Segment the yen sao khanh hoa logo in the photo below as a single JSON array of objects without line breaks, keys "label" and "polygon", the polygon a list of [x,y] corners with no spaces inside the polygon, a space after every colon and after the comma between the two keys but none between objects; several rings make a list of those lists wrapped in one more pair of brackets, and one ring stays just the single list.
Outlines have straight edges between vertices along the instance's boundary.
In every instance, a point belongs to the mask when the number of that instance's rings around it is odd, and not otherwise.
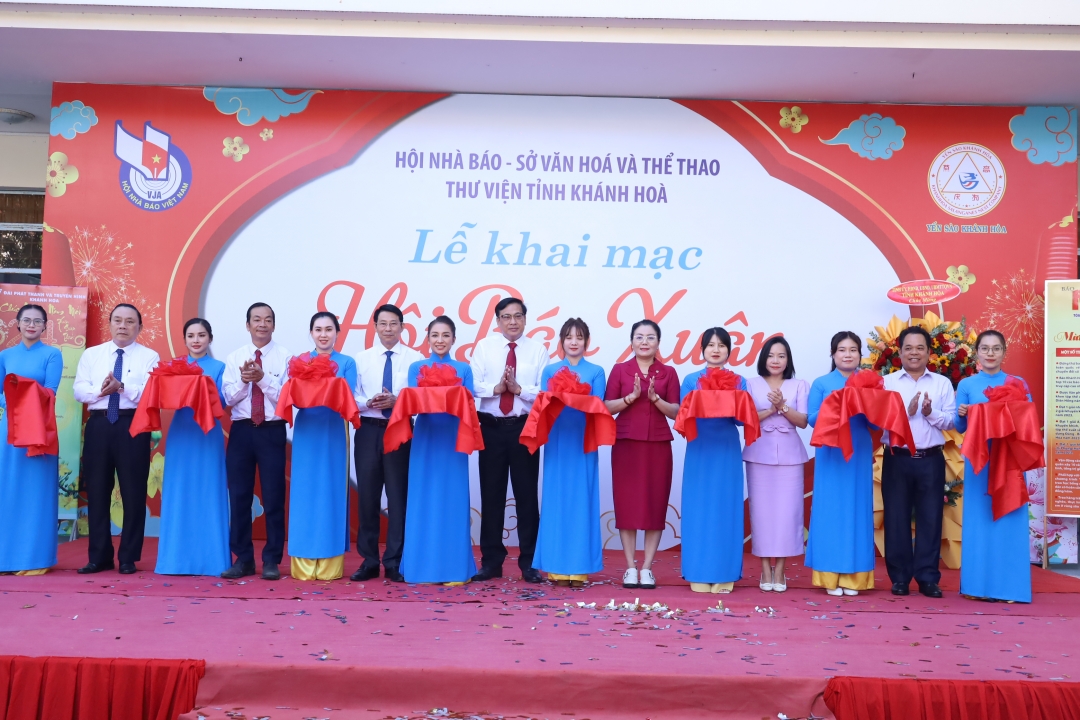
[{"label": "yen sao khanh hoa logo", "polygon": [[136,137],[124,129],[120,120],[116,122],[115,155],[121,162],[119,180],[121,189],[130,202],[141,209],[157,212],[174,208],[189,192],[191,180],[191,165],[181,149],[172,143],[169,135],[146,122],[143,131],[143,138]]},{"label": "yen sao khanh hoa logo", "polygon": [[929,191],[936,203],[946,212],[956,217],[969,218],[986,215],[1002,200],[1006,185],[1006,177],[1004,167],[996,155],[984,146],[969,143],[953,145],[941,152],[932,163],[928,175]]}]

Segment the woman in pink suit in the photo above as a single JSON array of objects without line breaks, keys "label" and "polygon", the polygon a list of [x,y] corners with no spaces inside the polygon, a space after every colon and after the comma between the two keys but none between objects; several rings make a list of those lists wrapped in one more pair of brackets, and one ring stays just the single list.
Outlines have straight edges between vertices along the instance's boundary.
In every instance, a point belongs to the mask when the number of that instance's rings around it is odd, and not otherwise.
[{"label": "woman in pink suit", "polygon": [[784,569],[786,557],[803,555],[804,541],[803,507],[804,467],[809,457],[796,429],[806,427],[809,384],[796,378],[789,345],[782,336],[767,340],[758,356],[758,376],[748,380],[747,385],[758,410],[761,432],[759,439],[743,450],[750,506],[752,553],[761,559],[762,571],[759,586],[763,591],[783,592],[787,590]]}]

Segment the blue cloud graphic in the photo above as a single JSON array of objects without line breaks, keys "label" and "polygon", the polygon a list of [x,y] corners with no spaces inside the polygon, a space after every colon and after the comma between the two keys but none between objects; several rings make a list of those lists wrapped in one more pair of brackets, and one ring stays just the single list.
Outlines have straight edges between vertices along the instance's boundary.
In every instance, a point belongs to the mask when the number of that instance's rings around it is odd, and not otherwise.
[{"label": "blue cloud graphic", "polygon": [[858,119],[853,121],[830,140],[818,139],[823,143],[829,145],[846,145],[854,152],[867,159],[890,159],[894,152],[903,149],[906,129],[898,124],[890,117],[884,117],[877,113],[863,115]]},{"label": "blue cloud graphic", "polygon": [[55,136],[59,135],[66,139],[71,140],[75,138],[77,134],[87,132],[99,122],[95,110],[91,107],[85,106],[83,102],[77,100],[70,102],[64,102],[60,106],[51,108],[50,135]]},{"label": "blue cloud graphic", "polygon": [[1025,153],[1029,161],[1035,164],[1049,163],[1054,166],[1077,161],[1077,108],[1073,106],[1034,106],[1025,108],[1024,113],[1011,117],[1009,127],[1013,135],[1012,144],[1015,149]]},{"label": "blue cloud graphic", "polygon": [[282,89],[204,87],[204,98],[212,101],[219,112],[227,115],[235,114],[239,123],[245,126],[252,126],[264,118],[270,122],[275,122],[281,118],[304,111],[309,101],[320,90],[306,90],[296,95],[292,95]]}]

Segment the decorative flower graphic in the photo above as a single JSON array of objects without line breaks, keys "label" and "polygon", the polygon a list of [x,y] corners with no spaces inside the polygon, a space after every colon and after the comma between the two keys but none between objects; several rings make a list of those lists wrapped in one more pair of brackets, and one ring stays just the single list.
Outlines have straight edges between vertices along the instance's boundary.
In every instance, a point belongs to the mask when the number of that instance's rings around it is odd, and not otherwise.
[{"label": "decorative flower graphic", "polygon": [[960,286],[962,292],[967,292],[970,286],[976,282],[976,277],[966,265],[948,266],[947,273],[948,280]]},{"label": "decorative flower graphic", "polygon": [[222,154],[226,157],[232,157],[235,162],[240,162],[243,158],[250,150],[249,146],[243,142],[241,137],[237,136],[232,138],[226,137],[223,141],[223,147]]},{"label": "decorative flower graphic", "polygon": [[158,452],[154,454],[151,463],[150,472],[148,477],[147,494],[150,497],[154,497],[162,490],[164,465],[165,458],[163,453]]},{"label": "decorative flower graphic", "polygon": [[781,120],[779,122],[780,126],[784,128],[790,128],[792,133],[799,133],[804,125],[809,124],[809,116],[803,115],[800,106],[792,106],[790,109],[786,107],[780,109]]},{"label": "decorative flower graphic", "polygon": [[260,136],[263,141],[268,141],[273,138],[273,129],[269,128],[265,128],[261,131]]},{"label": "decorative flower graphic", "polygon": [[79,177],[79,171],[75,166],[69,165],[67,155],[61,152],[55,152],[50,155],[47,171],[46,185],[50,196],[57,197],[64,195],[68,184],[76,182]]}]

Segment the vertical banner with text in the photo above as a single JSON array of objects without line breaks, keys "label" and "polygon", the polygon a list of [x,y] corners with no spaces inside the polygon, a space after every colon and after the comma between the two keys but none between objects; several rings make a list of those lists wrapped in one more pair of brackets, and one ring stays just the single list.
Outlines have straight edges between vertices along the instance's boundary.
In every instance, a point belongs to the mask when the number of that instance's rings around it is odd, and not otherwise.
[{"label": "vertical banner with text", "polygon": [[1045,339],[1046,367],[1045,398],[1045,428],[1047,447],[1046,516],[1080,516],[1080,280],[1067,281],[1050,281],[1046,282]]},{"label": "vertical banner with text", "polygon": [[20,308],[27,304],[36,304],[44,307],[48,315],[48,323],[42,341],[61,350],[64,362],[63,374],[57,396],[56,406],[60,453],[58,482],[59,504],[59,520],[66,522],[62,534],[73,535],[78,512],[78,496],[83,406],[74,399],[72,388],[77,365],[86,345],[86,327],[88,292],[87,287],[71,287],[10,284],[0,284],[0,351],[20,343],[16,317]]}]

